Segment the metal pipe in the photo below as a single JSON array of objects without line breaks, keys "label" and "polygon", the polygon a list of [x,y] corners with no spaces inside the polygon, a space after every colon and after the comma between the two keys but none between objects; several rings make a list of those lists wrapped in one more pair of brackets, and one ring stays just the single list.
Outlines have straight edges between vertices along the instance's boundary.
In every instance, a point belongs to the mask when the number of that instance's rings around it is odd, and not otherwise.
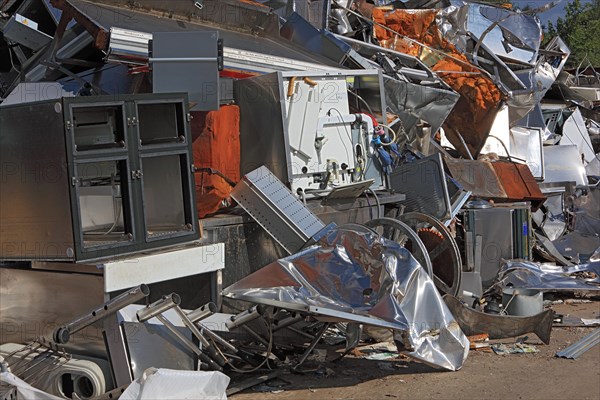
[{"label": "metal pipe", "polygon": [[298,362],[293,368],[294,370],[300,366],[306,359],[316,346],[330,325],[329,323],[324,323],[324,324],[319,332],[306,350],[303,354]]},{"label": "metal pipe", "polygon": [[260,306],[255,306],[235,316],[233,316],[225,323],[227,328],[227,329],[231,330],[235,328],[245,324],[261,316],[264,312],[264,307]]},{"label": "metal pipe", "polygon": [[203,349],[207,352],[210,357],[221,366],[225,365],[227,361],[224,357],[217,353],[215,348],[202,334],[199,330],[197,326],[190,320],[180,307],[176,306],[174,309],[179,316],[186,327],[191,330],[193,335],[197,338],[202,345]]},{"label": "metal pipe", "polygon": [[187,318],[188,318],[194,323],[206,318],[218,311],[216,304],[212,302],[210,302],[205,305],[201,306],[201,307],[194,310],[187,314]]},{"label": "metal pipe", "polygon": [[187,316],[192,323],[197,324],[199,328],[203,330],[212,340],[218,343],[227,349],[232,352],[237,353],[238,351],[235,347],[205,326],[199,322],[198,322],[215,313],[218,309],[215,303],[210,302],[205,305],[199,308],[188,313]]},{"label": "metal pipe", "polygon": [[199,327],[214,341],[226,348],[227,350],[236,354],[238,353],[238,349],[234,346],[209,329],[205,326],[203,324],[199,323]]},{"label": "metal pipe", "polygon": [[255,331],[246,325],[242,325],[242,329],[246,330],[249,333],[254,337],[262,344],[266,347],[268,348],[269,346],[269,342],[262,337]]},{"label": "metal pipe", "polygon": [[56,329],[53,334],[53,339],[56,343],[63,344],[68,342],[71,335],[91,325],[100,320],[104,319],[123,308],[140,300],[149,295],[150,291],[148,285],[142,284],[140,286],[133,288],[109,301],[91,312],[76,319],[71,322]]},{"label": "metal pipe", "polygon": [[158,314],[156,317],[179,341],[197,355],[201,362],[207,364],[212,370],[222,371],[222,367],[201,351],[191,340],[186,337],[166,318],[162,314]]},{"label": "metal pipe", "polygon": [[288,327],[302,320],[302,315],[294,313],[287,317],[281,320],[274,324],[273,328],[273,332],[276,332],[280,330]]},{"label": "metal pipe", "polygon": [[314,339],[314,336],[307,333],[299,329],[289,326],[288,329],[297,334],[311,340]]},{"label": "metal pipe", "polygon": [[136,312],[136,315],[139,322],[144,322],[163,313],[172,308],[180,304],[181,300],[179,295],[175,293],[171,294],[163,297],[159,300],[151,304],[147,307]]}]

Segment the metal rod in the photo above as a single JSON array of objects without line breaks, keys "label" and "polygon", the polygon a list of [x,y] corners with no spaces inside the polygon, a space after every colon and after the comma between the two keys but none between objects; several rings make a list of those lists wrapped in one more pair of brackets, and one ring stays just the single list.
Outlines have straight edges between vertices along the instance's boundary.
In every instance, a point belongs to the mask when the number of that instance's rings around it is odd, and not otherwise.
[{"label": "metal rod", "polygon": [[53,334],[53,339],[56,343],[63,344],[67,343],[70,339],[71,335],[109,316],[123,308],[140,300],[149,295],[150,291],[147,285],[141,284],[140,286],[133,288],[109,301],[91,312],[76,319],[71,322],[56,329]]},{"label": "metal rod", "polygon": [[187,347],[198,356],[201,361],[209,366],[212,370],[222,371],[222,367],[201,351],[191,340],[186,337],[169,321],[161,314],[156,315],[156,317],[181,343]]},{"label": "metal rod", "polygon": [[180,304],[181,300],[179,295],[175,293],[171,293],[170,295],[164,296],[159,300],[151,304],[147,307],[136,312],[136,315],[139,322],[144,322],[163,313],[172,308]]},{"label": "metal rod", "polygon": [[218,311],[216,304],[212,302],[210,302],[195,310],[194,310],[187,314],[187,317],[194,323],[206,318]]},{"label": "metal rod", "polygon": [[262,344],[266,347],[268,348],[270,343],[263,338],[255,331],[246,325],[242,325],[242,329],[246,330],[249,333],[253,336]]},{"label": "metal rod", "polygon": [[208,353],[211,358],[221,366],[225,365],[227,361],[224,357],[217,353],[215,348],[202,334],[197,327],[187,316],[179,306],[174,307],[174,309],[179,316],[186,327],[191,330],[193,335],[197,338],[202,345],[203,349]]},{"label": "metal rod", "polygon": [[230,330],[245,324],[257,318],[264,313],[264,307],[258,306],[254,306],[248,310],[241,313],[235,316],[232,316],[229,321],[226,321],[226,327]]},{"label": "metal rod", "polygon": [[273,332],[276,332],[280,330],[288,327],[302,320],[302,315],[298,314],[291,314],[291,315],[279,321],[275,324],[274,323]]},{"label": "metal rod", "polygon": [[291,326],[289,326],[286,328],[297,334],[305,337],[310,340],[314,339],[314,336],[307,333],[299,329],[295,328]]},{"label": "metal rod", "polygon": [[24,367],[23,369],[12,368],[12,372],[16,375],[22,375],[26,372],[33,368],[34,368],[49,358],[53,356],[53,352],[49,349],[46,350],[38,354],[31,359],[26,362],[21,368]]},{"label": "metal rod", "polygon": [[319,332],[306,350],[303,354],[298,363],[292,368],[295,369],[300,366],[314,349],[330,325],[329,323],[325,323]]},{"label": "metal rod", "polygon": [[203,330],[203,332],[210,336],[212,340],[216,342],[226,348],[227,350],[236,354],[238,353],[238,349],[234,346],[209,329],[205,326],[200,323],[198,323],[199,327]]}]

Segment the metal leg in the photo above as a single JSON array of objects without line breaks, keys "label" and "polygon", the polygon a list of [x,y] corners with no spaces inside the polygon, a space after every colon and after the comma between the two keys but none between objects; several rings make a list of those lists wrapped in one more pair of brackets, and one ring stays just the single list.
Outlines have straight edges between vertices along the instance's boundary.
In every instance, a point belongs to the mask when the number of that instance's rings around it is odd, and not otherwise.
[{"label": "metal leg", "polygon": [[324,323],[323,327],[321,329],[315,337],[301,357],[299,361],[293,368],[293,370],[297,369],[306,359],[309,355],[314,349],[330,325],[330,323]]},{"label": "metal leg", "polygon": [[183,345],[184,345],[197,355],[202,362],[208,364],[211,370],[222,371],[222,367],[213,360],[207,355],[202,352],[193,342],[186,337],[169,321],[161,314],[155,316],[168,329]]}]

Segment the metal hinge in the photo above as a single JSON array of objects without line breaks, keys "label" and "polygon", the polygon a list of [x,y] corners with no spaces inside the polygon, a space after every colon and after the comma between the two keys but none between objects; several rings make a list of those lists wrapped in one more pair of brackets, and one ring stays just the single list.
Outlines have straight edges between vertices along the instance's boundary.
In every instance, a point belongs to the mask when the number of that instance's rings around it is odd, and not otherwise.
[{"label": "metal hinge", "polygon": [[187,113],[186,118],[187,118],[187,122],[191,122],[193,118],[194,117],[190,114],[192,113]]},{"label": "metal hinge", "polygon": [[67,131],[71,131],[72,127],[72,122],[70,121],[66,121],[66,122],[65,126]]},{"label": "metal hinge", "polygon": [[127,125],[130,126],[134,126],[138,125],[138,121],[137,117],[128,117],[127,120]]},{"label": "metal hinge", "polygon": [[141,179],[143,175],[143,172],[140,170],[135,170],[131,172],[132,180]]},{"label": "metal hinge", "polygon": [[72,177],[71,180],[72,187],[73,186],[77,186],[80,181],[80,179],[76,177]]}]

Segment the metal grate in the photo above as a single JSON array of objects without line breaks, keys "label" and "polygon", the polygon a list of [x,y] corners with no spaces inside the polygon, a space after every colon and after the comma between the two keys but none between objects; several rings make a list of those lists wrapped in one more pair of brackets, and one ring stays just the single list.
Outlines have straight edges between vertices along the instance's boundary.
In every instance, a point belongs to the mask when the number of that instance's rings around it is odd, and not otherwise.
[{"label": "metal grate", "polygon": [[427,157],[408,163],[401,165],[392,172],[390,179],[391,186],[395,191],[406,195],[406,200],[403,204],[407,212],[411,212],[415,211],[430,215],[442,221],[451,218],[451,206],[441,156],[437,154],[432,156]]},{"label": "metal grate", "polygon": [[245,175],[242,180],[234,189],[231,195],[249,215],[267,231],[281,246],[291,254],[295,253],[299,250],[315,235],[325,227],[324,223],[299,201],[283,183],[264,166]]}]

